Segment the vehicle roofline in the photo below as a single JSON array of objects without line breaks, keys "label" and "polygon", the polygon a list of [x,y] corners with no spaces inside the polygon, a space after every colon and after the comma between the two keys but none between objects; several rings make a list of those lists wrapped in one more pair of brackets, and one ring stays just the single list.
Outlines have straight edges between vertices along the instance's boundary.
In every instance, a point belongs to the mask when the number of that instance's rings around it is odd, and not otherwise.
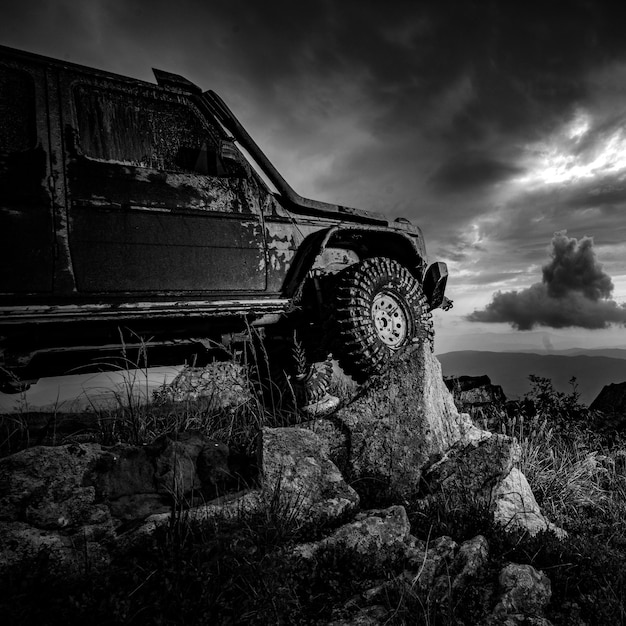
[{"label": "vehicle roofline", "polygon": [[[175,91],[177,90],[158,82],[155,75],[155,82],[132,77],[107,70],[92,67],[77,63],[40,54],[22,50],[0,44],[0,58],[13,58],[17,60],[28,61],[44,65],[104,78],[111,78],[121,81],[140,85],[154,89],[163,89],[166,91]],[[155,71],[172,76],[177,76],[183,79],[195,88],[196,91],[189,90],[186,92],[197,94],[201,93],[201,89],[192,82],[182,76],[159,70]]]}]

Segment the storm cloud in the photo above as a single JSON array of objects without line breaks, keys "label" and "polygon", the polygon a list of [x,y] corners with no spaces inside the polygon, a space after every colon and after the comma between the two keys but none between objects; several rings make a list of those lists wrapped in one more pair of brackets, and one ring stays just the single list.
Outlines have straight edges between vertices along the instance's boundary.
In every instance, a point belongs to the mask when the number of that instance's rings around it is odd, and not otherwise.
[{"label": "storm cloud", "polygon": [[542,281],[520,291],[496,292],[485,309],[475,311],[466,317],[467,321],[492,323],[501,322],[509,323],[518,330],[529,330],[539,325],[555,328],[576,327],[591,329],[606,328],[613,324],[626,324],[626,306],[620,305],[611,299],[613,288],[612,280],[604,271],[597,259],[593,247],[593,239],[589,237],[572,238],[563,231],[555,234],[552,240],[551,261],[542,268]]},{"label": "storm cloud", "polygon": [[523,171],[521,168],[498,160],[488,155],[469,151],[459,155],[455,155],[442,165],[428,182],[439,192],[464,192],[470,189],[481,188],[508,178]]},{"label": "storm cloud", "polygon": [[[245,0],[108,2],[104,0],[21,0],[4,6],[0,28],[1,44],[153,82],[152,67],[183,75],[203,89],[217,90],[282,175],[303,196],[410,219],[424,231],[430,259],[449,263],[448,296],[456,302],[453,310],[434,318],[447,331],[476,333],[478,325],[466,323],[466,315],[490,301],[495,290],[502,290],[486,310],[475,312],[476,317],[503,319],[524,328],[537,324],[599,326],[622,323],[626,291],[626,131],[626,40],[623,29],[626,7],[607,0],[557,0],[548,3],[474,2],[332,0],[267,0],[259,4]],[[572,274],[566,265],[553,267],[555,276],[542,278],[537,268],[546,261],[545,242],[561,228],[578,238],[591,234],[615,288],[607,295],[608,283]]]}]

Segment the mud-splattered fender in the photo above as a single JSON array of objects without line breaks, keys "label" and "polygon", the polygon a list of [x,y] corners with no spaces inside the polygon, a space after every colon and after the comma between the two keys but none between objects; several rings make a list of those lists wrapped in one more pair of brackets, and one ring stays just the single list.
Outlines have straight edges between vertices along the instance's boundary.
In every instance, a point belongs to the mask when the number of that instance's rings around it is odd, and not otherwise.
[{"label": "mud-splattered fender", "polygon": [[[284,283],[283,294],[297,300],[310,270],[328,247],[358,249],[357,254],[364,256],[387,256],[401,262],[421,283],[426,264],[425,251],[421,237],[383,227],[367,226],[336,225],[312,234],[301,243],[290,267]],[[350,258],[355,261],[355,257],[351,253]]]}]

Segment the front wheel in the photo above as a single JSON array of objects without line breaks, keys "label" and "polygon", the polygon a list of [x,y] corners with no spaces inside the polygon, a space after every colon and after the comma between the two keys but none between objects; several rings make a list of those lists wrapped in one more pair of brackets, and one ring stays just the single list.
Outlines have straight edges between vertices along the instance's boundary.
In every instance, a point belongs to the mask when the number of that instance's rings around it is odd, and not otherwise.
[{"label": "front wheel", "polygon": [[432,342],[433,334],[432,319],[427,300],[418,281],[406,268],[394,260],[383,257],[373,257],[351,266],[338,274],[336,287],[335,316],[337,324],[336,355],[343,369],[360,382],[381,369],[397,350],[419,340]]}]

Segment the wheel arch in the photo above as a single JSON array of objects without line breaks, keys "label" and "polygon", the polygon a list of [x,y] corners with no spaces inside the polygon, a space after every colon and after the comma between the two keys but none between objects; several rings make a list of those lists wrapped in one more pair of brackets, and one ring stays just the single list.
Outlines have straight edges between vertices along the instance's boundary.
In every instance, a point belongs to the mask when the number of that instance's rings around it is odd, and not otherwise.
[{"label": "wheel arch", "polygon": [[[342,226],[333,227],[313,234],[301,245],[285,282],[284,294],[296,301],[298,301],[310,270],[314,268],[326,250],[333,248],[353,251],[361,261],[367,258],[381,256],[393,259],[407,268],[421,285],[426,267],[426,253],[421,233],[411,236],[400,231],[391,231],[387,228],[372,226]],[[351,263],[347,262],[344,267],[348,267]]]}]

